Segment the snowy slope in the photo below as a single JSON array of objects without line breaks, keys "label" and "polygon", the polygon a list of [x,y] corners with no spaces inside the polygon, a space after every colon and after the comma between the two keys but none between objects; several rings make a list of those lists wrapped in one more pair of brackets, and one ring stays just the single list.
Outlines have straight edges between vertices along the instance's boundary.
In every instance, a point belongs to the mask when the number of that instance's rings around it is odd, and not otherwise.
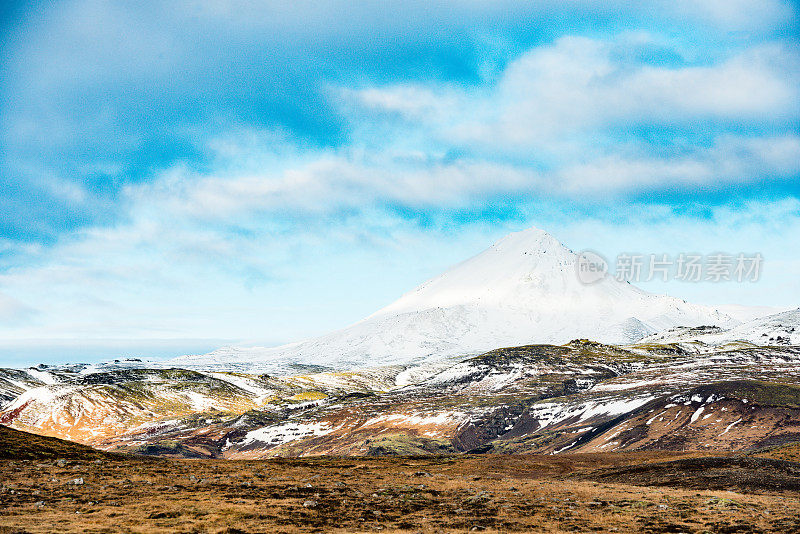
[{"label": "snowy slope", "polygon": [[730,304],[713,306],[720,311],[732,317],[736,320],[742,323],[748,322],[786,311],[790,311],[790,308],[786,307],[760,306],[749,306]]},{"label": "snowy slope", "polygon": [[686,343],[696,341],[715,346],[742,341],[759,345],[800,345],[800,308],[751,320],[731,329],[695,330],[677,328],[651,336],[642,340],[643,342],[664,343]]},{"label": "snowy slope", "polygon": [[733,340],[744,340],[763,345],[800,345],[800,308],[753,320],[730,330],[723,336]]},{"label": "snowy slope", "polygon": [[582,284],[576,274],[577,255],[544,231],[534,228],[506,236],[485,251],[421,285],[388,306],[350,327],[312,340],[274,348],[230,348],[199,356],[185,356],[172,361],[181,366],[204,366],[244,364],[280,371],[292,363],[314,364],[339,368],[418,363],[444,357],[475,354],[499,347],[538,343],[565,343],[578,337],[609,343],[627,343],[674,326],[716,325],[730,328],[739,322],[712,308],[691,304],[679,299],[651,294],[608,276],[591,285]]},{"label": "snowy slope", "polygon": [[0,410],[19,396],[25,392],[46,385],[52,385],[60,383],[64,380],[63,373],[56,373],[43,369],[31,367],[26,369],[0,369]]}]

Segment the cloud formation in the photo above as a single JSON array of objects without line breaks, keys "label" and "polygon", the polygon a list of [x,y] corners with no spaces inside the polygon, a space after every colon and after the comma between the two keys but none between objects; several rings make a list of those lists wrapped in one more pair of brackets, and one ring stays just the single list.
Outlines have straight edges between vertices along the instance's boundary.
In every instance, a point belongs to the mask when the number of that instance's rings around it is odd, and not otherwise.
[{"label": "cloud formation", "polygon": [[[365,315],[438,270],[477,251],[507,231],[537,224],[579,247],[582,235],[616,235],[602,244],[610,252],[623,241],[658,248],[647,232],[691,240],[707,234],[734,248],[759,246],[756,235],[773,232],[765,244],[785,267],[795,264],[778,246],[800,217],[800,54],[795,3],[781,0],[465,2],[248,2],[230,1],[121,4],[102,0],[89,0],[48,6],[21,5],[3,30],[0,46],[0,334],[12,337],[255,337],[283,341],[333,328]],[[786,268],[765,283],[786,286],[780,298],[799,297]],[[713,301],[715,290],[685,287],[683,296]],[[741,235],[725,234],[740,221]]]},{"label": "cloud formation", "polygon": [[[185,1],[169,3],[147,1],[126,4],[104,0],[87,0],[46,6],[22,1],[10,10],[0,41],[2,49],[0,76],[0,178],[5,194],[0,201],[0,232],[15,239],[52,242],[63,233],[95,224],[112,224],[119,217],[118,194],[127,184],[142,182],[179,162],[200,170],[209,168],[206,142],[238,128],[287,131],[302,146],[340,147],[359,142],[331,87],[363,88],[438,83],[480,93],[502,72],[507,90],[520,107],[505,110],[549,119],[530,131],[507,116],[494,116],[492,125],[504,128],[497,142],[545,135],[549,128],[599,116],[586,93],[574,108],[558,99],[541,111],[514,91],[541,91],[544,98],[558,96],[580,77],[578,60],[609,62],[608,54],[649,54],[656,63],[682,57],[694,64],[713,63],[751,44],[796,41],[796,12],[794,2],[777,0],[605,2],[590,0],[519,2],[454,1],[353,3],[337,0],[306,2]],[[624,89],[643,97],[638,109],[652,112],[665,101],[698,114],[737,106],[755,83],[771,80],[772,69],[748,81],[740,76],[742,64],[734,63],[707,78],[701,67],[677,80],[651,79],[675,74],[658,68],[632,77],[616,72],[628,85],[615,93],[603,82],[590,97],[604,98],[602,109],[613,110]],[[676,85],[689,90],[708,81],[735,82],[718,100],[712,90],[701,103],[691,92],[642,94],[649,85]],[[654,43],[605,45],[607,35],[638,34],[671,36],[666,48]],[[744,103],[744,109],[758,114],[758,105],[782,98],[779,85],[773,93]],[[478,122],[463,133],[477,141],[496,137]],[[540,68],[553,69],[549,88],[529,75]]]}]

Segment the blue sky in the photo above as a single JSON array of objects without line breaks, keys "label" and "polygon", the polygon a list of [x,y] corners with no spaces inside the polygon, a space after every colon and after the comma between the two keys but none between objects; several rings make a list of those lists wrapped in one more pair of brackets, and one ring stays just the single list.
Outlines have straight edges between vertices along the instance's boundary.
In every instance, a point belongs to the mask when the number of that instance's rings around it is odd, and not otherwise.
[{"label": "blue sky", "polygon": [[538,225],[575,249],[592,248],[612,257],[620,252],[763,252],[765,273],[758,284],[645,284],[645,288],[711,304],[800,305],[800,251],[800,57],[797,3],[777,0],[458,2],[323,2],[239,2],[233,1],[4,3],[0,18],[0,364],[94,359],[119,354],[156,356],[208,350],[228,341],[287,342],[352,323],[508,232]]}]

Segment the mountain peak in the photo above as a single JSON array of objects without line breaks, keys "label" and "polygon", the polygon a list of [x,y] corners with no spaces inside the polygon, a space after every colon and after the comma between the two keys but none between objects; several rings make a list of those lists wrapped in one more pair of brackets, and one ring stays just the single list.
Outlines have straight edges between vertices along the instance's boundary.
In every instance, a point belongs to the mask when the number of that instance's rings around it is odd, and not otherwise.
[{"label": "mountain peak", "polygon": [[516,251],[533,253],[540,252],[544,253],[551,252],[563,252],[572,253],[572,251],[566,247],[559,241],[549,233],[536,227],[532,227],[525,230],[510,233],[494,243],[489,249],[492,250],[515,252]]},{"label": "mountain peak", "polygon": [[576,255],[546,231],[534,227],[507,235],[479,254],[456,265],[442,274],[427,281],[377,313],[373,316],[391,313],[402,313],[426,309],[478,304],[505,307],[521,300],[527,302],[531,300],[550,300],[577,288],[580,283],[575,272]]}]

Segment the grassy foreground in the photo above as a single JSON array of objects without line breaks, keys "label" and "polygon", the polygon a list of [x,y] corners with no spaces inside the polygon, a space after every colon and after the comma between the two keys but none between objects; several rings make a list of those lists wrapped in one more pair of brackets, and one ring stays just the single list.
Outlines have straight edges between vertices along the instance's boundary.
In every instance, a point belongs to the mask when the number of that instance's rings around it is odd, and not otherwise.
[{"label": "grassy foreground", "polygon": [[781,453],[769,458],[649,452],[550,456],[523,455],[453,456],[414,458],[311,458],[256,461],[174,460],[109,455],[55,439],[35,437],[0,426],[0,532],[389,532],[586,532],[713,533],[800,532],[800,464],[780,459]]}]

